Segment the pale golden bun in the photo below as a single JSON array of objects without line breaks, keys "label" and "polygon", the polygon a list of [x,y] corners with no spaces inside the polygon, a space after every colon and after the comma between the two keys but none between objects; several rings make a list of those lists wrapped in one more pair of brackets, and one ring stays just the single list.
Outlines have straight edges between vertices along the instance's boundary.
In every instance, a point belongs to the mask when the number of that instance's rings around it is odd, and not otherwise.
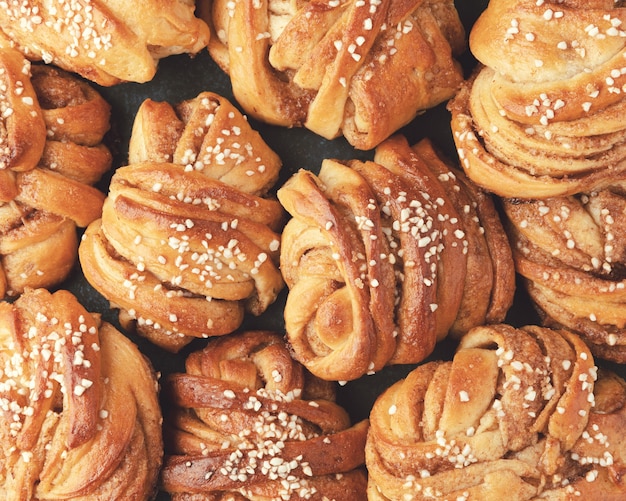
[{"label": "pale golden bun", "polygon": [[452,116],[452,130],[463,168],[471,179],[488,190],[505,197],[538,198],[567,195],[602,188],[626,175],[625,121],[626,103],[624,99],[626,40],[623,24],[626,19],[626,9],[611,1],[561,2],[493,0],[470,31],[470,49],[480,62],[476,72],[449,105]]}]

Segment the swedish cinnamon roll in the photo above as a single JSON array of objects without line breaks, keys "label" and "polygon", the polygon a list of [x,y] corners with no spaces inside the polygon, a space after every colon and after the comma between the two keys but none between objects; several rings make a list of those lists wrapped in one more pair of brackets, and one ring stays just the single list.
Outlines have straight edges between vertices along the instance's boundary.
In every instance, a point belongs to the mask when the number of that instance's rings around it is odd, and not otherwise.
[{"label": "swedish cinnamon roll", "polygon": [[209,341],[205,348],[190,355],[186,362],[186,373],[172,374],[165,383],[167,401],[173,406],[165,421],[166,456],[162,476],[162,485],[174,500],[201,499],[227,500],[298,499],[323,500],[365,500],[366,478],[363,466],[367,420],[351,425],[347,414],[334,400],[334,386],[314,377],[292,358],[281,335],[265,331],[249,331]]},{"label": "swedish cinnamon roll", "polygon": [[598,370],[586,345],[571,331],[529,326],[518,329],[503,324],[473,329],[462,339],[452,361],[427,363],[416,368],[404,379],[394,384],[379,397],[372,408],[366,450],[366,462],[369,474],[368,500],[438,499],[489,500],[589,499],[618,500],[625,497],[626,458],[622,431],[626,418],[626,382],[614,374]]},{"label": "swedish cinnamon roll", "polygon": [[112,178],[101,218],[90,225],[80,246],[80,259],[86,279],[120,311],[123,323],[168,350],[177,351],[193,339],[230,333],[239,327],[246,312],[259,316],[273,302],[284,285],[278,266],[283,209],[275,199],[263,197],[278,177],[280,160],[230,102],[214,94],[205,93],[174,108],[166,103],[145,102],[137,114],[129,152],[130,165],[118,169]]},{"label": "swedish cinnamon roll", "polygon": [[371,149],[414,118],[419,113],[451,97],[463,79],[461,68],[455,59],[465,48],[465,33],[452,1],[423,1],[401,2],[388,0],[372,2],[359,1],[283,3],[271,0],[258,4],[252,1],[234,3],[207,0],[198,3],[203,17],[213,29],[208,51],[218,64],[230,77],[235,97],[249,115],[266,122],[284,126],[303,126],[328,139],[342,135],[357,149]]},{"label": "swedish cinnamon roll", "polygon": [[491,199],[466,182],[461,172],[445,163],[427,139],[411,147],[403,137],[395,136],[378,146],[373,162],[324,160],[318,177],[307,171],[299,171],[278,192],[279,200],[292,216],[282,234],[281,270],[289,291],[284,313],[286,330],[295,355],[311,372],[324,379],[351,380],[390,364],[416,363],[428,357],[437,342],[449,334],[460,336],[473,326],[502,321],[512,302],[514,287],[514,270],[509,245]]},{"label": "swedish cinnamon roll", "polygon": [[111,166],[112,156],[102,139],[109,128],[110,106],[90,85],[63,71],[49,66],[32,66],[14,49],[0,49],[1,80],[4,91],[2,98],[2,129],[0,161],[0,297],[19,295],[25,288],[49,287],[59,284],[67,277],[77,260],[77,227],[83,227],[100,217],[104,196],[94,185]]},{"label": "swedish cinnamon roll", "polygon": [[585,2],[521,1],[493,0],[473,27],[470,36],[470,48],[482,65],[449,104],[452,115],[452,129],[462,165],[471,179],[488,190],[506,197],[537,198],[568,195],[600,188],[626,173],[625,131],[623,117],[626,104],[624,97],[626,49],[625,10],[619,3],[600,0]]},{"label": "swedish cinnamon roll", "polygon": [[0,497],[13,501],[48,499],[85,500],[147,500],[154,497],[163,453],[161,434],[161,413],[157,398],[157,384],[152,368],[134,345],[111,325],[85,310],[71,293],[61,290],[53,294],[43,289],[29,289],[12,304],[5,302],[0,305]]},{"label": "swedish cinnamon roll", "polygon": [[116,0],[79,0],[67,2],[57,0],[52,2],[16,1],[5,2],[0,10],[0,45],[16,47],[29,59],[52,64],[78,74],[98,84],[108,86],[127,81],[144,82],[151,80],[156,72],[159,60],[173,54],[195,54],[207,45],[210,35],[208,26],[194,15],[195,2],[187,0],[166,1],[154,0],[143,1],[139,4]]},{"label": "swedish cinnamon roll", "polygon": [[626,362],[626,315],[624,311],[626,281],[625,276],[624,236],[626,229],[624,188],[621,183],[616,183],[605,189],[567,197],[556,197],[543,200],[505,200],[503,205],[509,222],[509,232],[517,271],[524,279],[526,287],[544,322],[548,325],[566,327],[577,332],[587,342],[596,356],[622,363]]}]

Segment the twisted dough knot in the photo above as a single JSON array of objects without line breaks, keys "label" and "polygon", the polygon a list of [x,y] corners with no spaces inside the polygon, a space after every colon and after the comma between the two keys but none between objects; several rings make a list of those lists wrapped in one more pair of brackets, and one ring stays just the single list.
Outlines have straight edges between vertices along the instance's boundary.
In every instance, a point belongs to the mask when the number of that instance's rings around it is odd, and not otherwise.
[{"label": "twisted dough knot", "polygon": [[292,358],[282,337],[276,333],[264,331],[247,331],[210,341],[203,350],[192,353],[186,361],[186,373],[172,374],[165,385],[167,401],[175,406],[166,418],[164,434],[168,453],[162,472],[162,484],[175,500],[187,499],[195,494],[213,499],[274,499],[297,500],[347,499],[364,500],[366,483],[363,465],[367,420],[351,426],[346,411],[334,402],[334,386],[314,377]]},{"label": "twisted dough knot", "polygon": [[624,175],[626,164],[625,128],[623,118],[626,108],[625,92],[626,88],[626,33],[623,24],[626,19],[626,10],[614,2],[605,0],[552,2],[493,0],[473,27],[470,36],[470,48],[482,65],[450,104],[454,139],[467,174],[478,184],[497,194],[507,197],[541,198],[572,194],[606,186],[611,180]]},{"label": "twisted dough knot", "polygon": [[12,304],[0,303],[0,438],[2,459],[0,463],[0,493],[2,499],[18,501],[37,499],[74,499],[79,500],[148,499],[153,495],[162,458],[161,415],[157,399],[156,380],[150,366],[132,343],[113,327],[86,311],[71,293],[62,290],[52,294],[42,289],[29,289]]},{"label": "twisted dough knot", "polygon": [[571,499],[619,500],[625,497],[626,452],[622,430],[626,419],[626,383],[612,373],[598,372],[588,347],[571,331],[529,326],[518,329],[503,324],[472,329],[462,340],[453,360],[449,362],[431,362],[420,366],[381,395],[372,408],[366,450],[366,463],[369,473],[368,500],[431,499],[499,500]]},{"label": "twisted dough knot", "polygon": [[138,4],[117,0],[80,0],[68,5],[60,1],[44,3],[26,0],[19,2],[7,2],[0,11],[0,46],[18,48],[30,59],[52,64],[78,74],[101,85],[110,86],[124,81],[143,82],[151,80],[156,72],[158,61],[170,55],[186,53],[195,54],[207,45],[210,35],[208,26],[194,15],[195,3],[187,0],[162,1],[158,0],[146,0]]},{"label": "twisted dough knot", "polygon": [[273,302],[284,285],[278,266],[281,228],[284,212],[277,200],[261,197],[278,177],[280,161],[231,103],[215,95],[206,93],[178,107],[180,118],[169,104],[146,102],[138,112],[131,141],[130,159],[136,163],[118,169],[112,179],[101,218],[88,227],[79,251],[85,277],[99,292],[121,310],[121,320],[130,327],[134,322],[138,333],[168,350],[177,351],[196,337],[205,337],[230,333],[240,326],[245,311],[258,316]]},{"label": "twisted dough knot", "polygon": [[47,66],[32,66],[14,49],[0,49],[0,79],[4,90],[0,105],[2,112],[2,131],[0,135],[0,254],[3,258],[0,273],[0,297],[21,294],[26,287],[52,287],[65,279],[77,260],[77,226],[84,227],[100,216],[104,195],[93,186],[111,166],[111,153],[101,142],[109,127],[110,107],[92,87],[67,73]]},{"label": "twisted dough knot", "polygon": [[202,92],[196,97],[173,106],[165,102],[156,102],[149,99],[143,102],[138,111],[134,123],[129,145],[129,163],[154,162],[168,162],[183,166],[186,172],[198,172],[209,178],[218,180],[231,187],[250,195],[264,196],[277,182],[281,166],[281,159],[264,141],[258,132],[252,129],[245,118],[232,103],[216,94],[209,92]]},{"label": "twisted dough knot", "polygon": [[511,304],[514,287],[514,268],[508,241],[490,198],[471,186],[457,170],[444,163],[426,139],[411,148],[403,137],[396,136],[379,145],[373,162],[353,162],[324,161],[317,179],[311,172],[300,171],[278,191],[279,200],[293,217],[284,228],[281,253],[281,270],[289,290],[284,313],[286,329],[296,358],[318,377],[331,380],[349,380],[380,369],[387,364],[417,363],[430,354],[436,342],[450,333],[459,336],[476,325],[502,321]]},{"label": "twisted dough knot", "polygon": [[208,46],[213,58],[230,77],[235,97],[249,115],[268,123],[291,127],[303,126],[328,139],[344,134],[350,144],[362,150],[371,149],[423,111],[451,97],[463,79],[461,68],[454,58],[466,48],[465,33],[452,1],[325,1],[304,2],[248,1],[234,3],[221,0],[199,2],[200,13],[214,31]]},{"label": "twisted dough knot", "polygon": [[624,276],[626,263],[624,236],[626,231],[626,203],[623,183],[616,183],[608,188],[592,193],[566,197],[557,197],[539,201],[505,200],[503,204],[509,223],[509,232],[517,270],[524,278],[531,297],[538,307],[546,325],[564,326],[579,333],[589,344],[595,355],[622,363],[626,362],[626,315],[624,311],[626,280]]}]

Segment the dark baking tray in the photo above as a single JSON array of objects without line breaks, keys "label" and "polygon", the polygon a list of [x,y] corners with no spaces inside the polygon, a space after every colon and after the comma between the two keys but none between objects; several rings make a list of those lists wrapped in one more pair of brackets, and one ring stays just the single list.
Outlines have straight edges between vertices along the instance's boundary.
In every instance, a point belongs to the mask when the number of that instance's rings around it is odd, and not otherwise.
[{"label": "dark baking tray", "polygon": [[[106,139],[114,155],[114,168],[126,165],[128,144],[133,121],[139,105],[147,98],[174,103],[197,96],[202,91],[214,92],[228,99],[236,105],[229,79],[211,59],[207,51],[203,51],[194,57],[184,55],[170,57],[161,61],[155,79],[145,84],[127,83],[108,88],[97,87],[112,107],[112,127]],[[250,119],[251,124],[282,159],[283,165],[277,188],[297,170],[303,168],[317,173],[324,158],[347,159],[371,159],[374,152],[354,150],[343,138],[328,141],[302,128],[290,129],[266,125]],[[152,362],[155,369],[162,377],[173,372],[183,371],[183,363],[187,354],[204,346],[207,340],[196,340],[175,356],[122,329],[117,320],[117,311],[109,309],[109,303],[86,282],[78,263],[70,277],[60,287],[72,291],[89,311],[102,313],[104,319],[112,323],[132,339]],[[405,376],[414,366],[390,366],[377,373],[338,387],[338,399],[355,421],[368,417],[371,406],[378,395],[395,381]],[[444,103],[419,116],[401,131],[412,144],[425,137],[429,137],[441,151],[455,161],[457,157],[450,129],[449,114]],[[241,329],[267,329],[283,332],[284,326],[282,313],[287,293],[285,289],[267,312],[260,317],[247,317]],[[538,319],[522,288],[518,285],[514,304],[506,321],[514,326],[537,323]],[[468,1],[458,0],[457,8],[468,33],[473,23],[489,2],[478,0]],[[429,359],[450,359],[455,349],[454,341],[446,340],[438,345]],[[476,63],[468,50],[460,59],[467,76]],[[106,194],[113,170],[98,185]],[[624,376],[624,367],[610,364],[612,369]],[[159,492],[158,500],[169,500],[168,494]]]}]

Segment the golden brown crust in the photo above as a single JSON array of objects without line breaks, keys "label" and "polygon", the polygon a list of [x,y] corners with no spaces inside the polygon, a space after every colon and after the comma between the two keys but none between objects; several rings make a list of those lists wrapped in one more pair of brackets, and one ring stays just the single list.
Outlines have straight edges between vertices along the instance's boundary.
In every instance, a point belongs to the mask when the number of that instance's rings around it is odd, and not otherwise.
[{"label": "golden brown crust", "polygon": [[488,500],[514,499],[519,500],[595,498],[617,500],[623,497],[626,490],[622,478],[626,461],[621,430],[626,416],[626,383],[615,375],[597,370],[588,348],[576,335],[568,331],[529,326],[518,329],[503,324],[472,329],[463,339],[451,362],[430,362],[415,369],[404,379],[393,385],[378,398],[371,411],[366,458],[369,475],[368,496],[372,500],[443,498],[447,499]]},{"label": "golden brown crust", "polygon": [[98,92],[89,84],[60,69],[44,65],[33,65],[31,69],[32,77],[32,84],[36,91],[38,100],[47,129],[47,139],[57,141],[70,142],[85,146],[96,146],[100,144],[110,127],[110,106]]},{"label": "golden brown crust", "polygon": [[71,220],[43,211],[33,212],[15,203],[5,205],[0,208],[0,215],[3,225],[0,241],[0,252],[2,256],[2,273],[5,278],[2,290],[11,295],[23,291],[28,287],[48,287],[53,284],[61,283],[70,273],[77,259],[78,238],[75,224]]},{"label": "golden brown crust", "polygon": [[4,303],[0,309],[3,412],[0,416],[3,459],[0,463],[0,492],[6,500],[31,499],[150,499],[155,491],[158,472],[162,459],[161,414],[157,398],[156,379],[149,364],[134,345],[113,327],[86,311],[71,293],[62,290],[52,294],[42,289],[28,289],[14,304]]},{"label": "golden brown crust", "polygon": [[3,88],[7,89],[3,99],[3,156],[0,162],[0,198],[3,203],[0,207],[0,241],[2,270],[0,284],[0,296],[18,295],[27,287],[50,287],[58,284],[67,277],[77,258],[76,226],[83,227],[100,217],[104,195],[93,186],[111,166],[112,155],[102,141],[109,127],[110,107],[92,87],[63,71],[47,66],[32,66],[14,49],[0,49],[0,62],[3,66]]},{"label": "golden brown crust", "polygon": [[[0,136],[0,166],[1,170],[24,171],[34,168],[42,154],[46,138],[46,127],[36,93],[31,82],[30,74],[31,66],[18,52],[10,49],[0,49],[0,62],[2,86],[3,90],[0,104],[2,108],[2,124]],[[1,202],[7,202],[14,198],[16,190],[13,183],[3,183]]]},{"label": "golden brown crust", "polygon": [[41,168],[35,168],[30,171],[17,174],[16,183],[19,189],[19,193],[14,200],[29,206],[33,209],[52,213],[74,221],[77,226],[84,227],[100,216],[105,195],[96,188],[72,180],[58,173]]},{"label": "golden brown crust", "polygon": [[107,146],[101,143],[94,146],[88,146],[69,141],[57,141],[48,139],[46,143],[39,164],[43,169],[56,172],[64,177],[82,184],[91,186],[96,184],[109,169],[112,163],[111,153]]},{"label": "golden brown crust", "polygon": [[491,2],[474,26],[470,35],[470,47],[481,63],[473,76],[449,105],[452,115],[452,130],[462,164],[470,178],[490,191],[506,197],[541,198],[567,195],[604,187],[617,177],[623,177],[626,167],[623,117],[626,106],[623,96],[624,75],[621,70],[626,54],[626,40],[621,24],[626,16],[623,9],[610,2],[564,3],[498,0]]},{"label": "golden brown crust", "polygon": [[[495,70],[493,89],[494,99],[512,119],[528,124],[540,125],[543,117],[565,122],[582,118],[622,101],[621,92],[616,92],[626,81],[626,76],[614,74],[613,69],[622,67],[626,45],[622,24],[626,18],[625,10],[617,3],[604,0],[594,0],[587,2],[548,2],[500,0],[491,3],[473,26],[470,35],[470,48],[479,61]],[[548,110],[553,110],[554,116],[547,114]]]},{"label": "golden brown crust", "polygon": [[232,499],[251,500],[272,499],[345,499],[365,500],[364,446],[367,429],[367,420],[351,426],[346,412],[334,402],[332,386],[313,377],[297,362],[292,359],[281,335],[265,331],[247,331],[210,341],[203,350],[192,353],[186,361],[186,374],[172,374],[166,382],[166,396],[173,412],[166,417],[165,435],[168,453],[162,473],[163,486],[175,500],[193,499],[195,494],[201,499]]},{"label": "golden brown crust", "polygon": [[388,252],[378,211],[373,203],[374,195],[367,183],[348,167],[333,161],[325,161],[321,167],[319,182],[311,172],[300,171],[278,190],[280,201],[293,218],[285,227],[282,237],[281,270],[289,289],[284,315],[287,332],[296,357],[312,372],[322,378],[332,380],[355,379],[369,371],[382,369],[395,350],[394,325],[388,313],[393,310],[395,280],[391,266],[379,266],[377,257]]},{"label": "golden brown crust", "polygon": [[624,272],[625,257],[622,239],[626,228],[624,192],[622,185],[617,183],[609,188],[592,193],[566,197],[558,197],[541,200],[505,200],[503,205],[509,222],[509,231],[517,270],[525,280],[531,298],[541,311],[543,321],[550,325],[562,325],[577,332],[588,342],[595,356],[621,362],[626,361],[626,317],[623,312],[623,305],[626,298]]},{"label": "golden brown crust", "polygon": [[351,380],[389,364],[416,363],[430,355],[436,342],[451,333],[460,336],[470,328],[488,322],[502,322],[512,302],[515,287],[513,262],[507,239],[491,200],[464,180],[462,173],[446,164],[426,139],[411,148],[402,136],[393,136],[378,147],[373,161],[340,163],[326,159],[317,178],[307,171],[299,171],[278,192],[279,200],[293,217],[284,228],[281,255],[281,270],[289,289],[284,315],[287,333],[296,357],[312,372],[323,379]]},{"label": "golden brown crust", "polygon": [[227,334],[240,326],[245,312],[260,316],[273,302],[284,285],[278,266],[281,229],[285,212],[275,199],[263,196],[278,178],[280,160],[230,102],[212,93],[202,93],[176,106],[148,100],[142,104],[135,120],[129,151],[130,165],[117,169],[111,181],[101,220],[94,222],[86,232],[79,253],[86,279],[120,311],[122,322],[158,345],[175,352],[194,338]]},{"label": "golden brown crust", "polygon": [[218,0],[200,2],[201,14],[211,26],[213,33],[208,47],[212,56],[230,77],[236,99],[251,116],[269,123],[287,126],[304,126],[329,140],[343,134],[356,149],[371,149],[411,120],[420,112],[450,98],[462,80],[460,65],[453,58],[465,49],[465,34],[453,2],[411,1],[384,1],[373,4],[355,1],[343,2],[296,2],[279,4],[275,1],[230,3]]},{"label": "golden brown crust", "polygon": [[233,104],[215,93],[203,92],[196,97],[173,106],[168,103],[145,100],[137,111],[129,146],[129,163],[133,164],[147,161],[158,162],[168,162],[184,166],[186,171],[195,171],[251,195],[264,195],[277,182],[281,164],[280,158],[264,141],[258,132],[253,129]]},{"label": "golden brown crust", "polygon": [[124,81],[145,82],[154,77],[159,59],[170,55],[185,53],[195,54],[207,45],[210,35],[209,30],[205,23],[194,15],[195,3],[188,0],[155,0],[143,1],[140,5],[118,0],[78,0],[70,6],[63,6],[62,2],[44,4],[28,1],[19,4],[11,3],[0,11],[0,28],[3,36],[0,45],[16,47],[33,60],[42,60],[78,74],[101,85],[110,86]]},{"label": "golden brown crust", "polygon": [[153,275],[145,273],[140,275],[136,264],[121,257],[111,248],[101,230],[100,221],[96,221],[87,228],[79,248],[79,256],[82,268],[86,278],[92,286],[111,302],[111,306],[121,309],[120,319],[129,330],[135,329],[156,344],[172,351],[177,351],[191,341],[190,335],[196,333],[198,337],[223,334],[234,331],[243,321],[243,305],[237,302],[216,300],[209,301],[204,297],[179,294],[176,289],[165,287]]}]

